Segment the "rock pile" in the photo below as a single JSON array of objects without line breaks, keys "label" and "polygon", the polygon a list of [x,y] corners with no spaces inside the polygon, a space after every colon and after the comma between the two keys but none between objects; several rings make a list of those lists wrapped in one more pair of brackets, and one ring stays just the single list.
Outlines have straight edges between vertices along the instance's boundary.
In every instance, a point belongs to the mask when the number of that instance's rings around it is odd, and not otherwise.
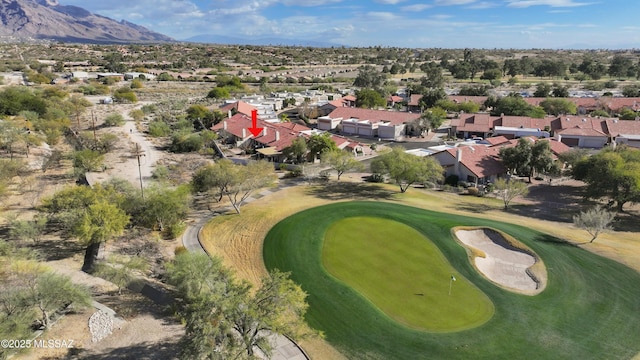
[{"label": "rock pile", "polygon": [[101,310],[99,310],[90,317],[89,322],[89,329],[92,336],[92,342],[98,342],[105,338],[112,333],[114,326],[114,318],[109,314]]}]

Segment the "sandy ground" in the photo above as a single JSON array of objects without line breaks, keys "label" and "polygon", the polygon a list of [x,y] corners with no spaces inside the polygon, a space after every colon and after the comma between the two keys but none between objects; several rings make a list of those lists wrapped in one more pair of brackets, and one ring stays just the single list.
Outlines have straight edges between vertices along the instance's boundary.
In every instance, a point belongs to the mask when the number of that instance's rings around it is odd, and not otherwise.
[{"label": "sandy ground", "polygon": [[532,255],[522,252],[511,250],[504,247],[490,238],[485,230],[479,229],[475,230],[457,230],[455,233],[456,237],[464,244],[469,247],[476,248],[484,253],[484,257],[476,256],[473,260],[476,268],[485,276],[490,280],[508,289],[515,289],[527,293],[533,294],[542,290],[545,287],[539,287],[537,282],[527,273],[527,269],[534,265],[536,260]]},{"label": "sandy ground", "polygon": [[[137,187],[140,187],[140,176],[141,174],[143,183],[151,177],[156,162],[164,156],[141,132],[139,132],[129,114],[132,109],[137,109],[145,104],[139,104],[134,107],[128,107],[116,109],[127,121],[124,126],[108,128],[108,132],[118,135],[121,139],[118,147],[123,150],[108,154],[105,163],[107,167],[106,171],[87,173],[87,177],[91,183],[102,182],[114,177],[121,178],[129,181]],[[140,166],[138,166],[138,158],[134,155],[137,143],[139,147],[140,157]]]}]

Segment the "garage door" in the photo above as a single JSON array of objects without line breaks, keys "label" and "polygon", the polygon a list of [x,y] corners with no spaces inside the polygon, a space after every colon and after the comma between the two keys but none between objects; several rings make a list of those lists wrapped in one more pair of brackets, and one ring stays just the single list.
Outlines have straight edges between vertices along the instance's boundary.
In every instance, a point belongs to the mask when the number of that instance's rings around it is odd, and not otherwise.
[{"label": "garage door", "polygon": [[570,138],[562,137],[561,142],[568,146],[573,147],[577,147],[579,142],[579,139],[575,138]]}]

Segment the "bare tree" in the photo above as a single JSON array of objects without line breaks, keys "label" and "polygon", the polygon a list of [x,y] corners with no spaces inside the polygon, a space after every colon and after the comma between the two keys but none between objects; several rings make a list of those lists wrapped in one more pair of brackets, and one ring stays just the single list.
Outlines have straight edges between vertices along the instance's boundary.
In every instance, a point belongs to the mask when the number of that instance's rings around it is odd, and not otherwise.
[{"label": "bare tree", "polygon": [[573,217],[573,222],[576,227],[586,230],[592,237],[589,243],[591,243],[602,233],[610,230],[610,223],[614,220],[615,214],[601,207],[595,207],[595,208],[582,212],[581,212]]},{"label": "bare tree", "polygon": [[504,204],[504,209],[507,209],[510,203],[515,197],[519,196],[523,196],[528,194],[528,188],[526,184],[520,181],[499,179],[495,183],[495,188],[499,194],[499,198],[503,200]]}]

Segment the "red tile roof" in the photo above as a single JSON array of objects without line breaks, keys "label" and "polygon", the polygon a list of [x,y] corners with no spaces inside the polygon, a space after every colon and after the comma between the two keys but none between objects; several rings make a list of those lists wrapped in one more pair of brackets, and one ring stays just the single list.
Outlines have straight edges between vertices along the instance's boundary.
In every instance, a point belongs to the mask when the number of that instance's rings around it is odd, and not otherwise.
[{"label": "red tile roof", "polygon": [[227,104],[221,107],[220,106],[220,111],[224,112],[225,113],[229,111],[229,110],[236,109],[238,113],[240,113],[244,114],[248,116],[252,116],[251,115],[252,110],[257,110],[257,108],[245,102],[241,101],[237,101],[237,102]]},{"label": "red tile roof", "polygon": [[555,132],[564,135],[593,136],[607,136],[607,129],[605,119],[585,117],[566,116],[562,116],[558,118],[560,121],[560,128]]},{"label": "red tile roof", "polygon": [[445,150],[447,152],[455,159],[457,158],[457,152],[461,150],[461,159],[460,163],[478,178],[482,178],[507,173],[498,154],[500,147],[472,146],[462,146]]},{"label": "red tile roof", "polygon": [[354,118],[362,120],[369,120],[373,122],[387,121],[394,125],[398,125],[418,119],[422,115],[415,113],[400,112],[394,111],[376,110],[357,108],[350,108],[343,107],[334,109],[328,116],[331,118],[340,118],[345,119]]},{"label": "red tile roof", "polygon": [[605,120],[610,136],[615,137],[623,134],[628,135],[640,135],[640,121],[627,120],[609,119]]},{"label": "red tile roof", "polygon": [[411,106],[420,106],[419,104],[420,98],[421,100],[422,96],[421,94],[411,94],[410,96],[410,100],[408,101],[408,105]]},{"label": "red tile roof", "polygon": [[460,103],[471,102],[475,103],[479,105],[484,105],[484,104],[488,98],[488,96],[474,96],[454,95],[450,95],[449,94],[448,99],[457,103],[460,104]]},{"label": "red tile roof", "polygon": [[490,137],[485,139],[484,141],[488,142],[490,145],[490,146],[494,146],[504,144],[508,142],[510,140],[503,136],[497,136],[495,137]]}]

